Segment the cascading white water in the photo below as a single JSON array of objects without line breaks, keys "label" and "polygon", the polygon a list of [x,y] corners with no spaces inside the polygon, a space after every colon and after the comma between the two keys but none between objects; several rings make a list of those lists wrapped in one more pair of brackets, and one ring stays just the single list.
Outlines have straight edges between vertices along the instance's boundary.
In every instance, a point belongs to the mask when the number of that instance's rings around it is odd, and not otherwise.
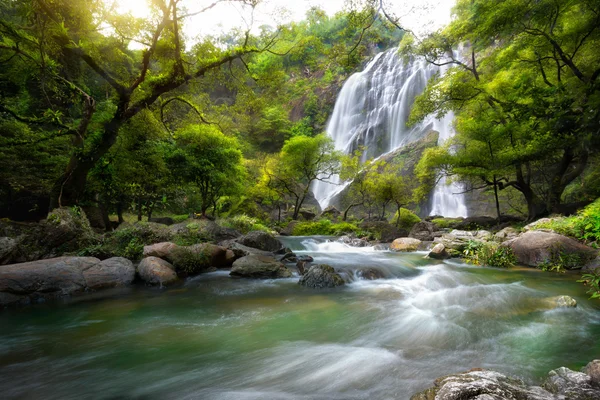
[{"label": "cascading white water", "polygon": [[[416,96],[422,93],[431,77],[438,73],[443,73],[440,68],[432,65],[421,59],[414,59],[405,63],[397,56],[397,49],[391,49],[374,57],[362,72],[355,73],[346,81],[339,94],[327,128],[328,135],[333,139],[336,149],[348,155],[359,148],[364,146],[363,161],[383,155],[421,138],[432,128],[440,132],[440,144],[452,135],[451,116],[440,120],[431,117],[420,123],[408,128],[406,123]],[[441,181],[433,195],[433,209],[439,214],[446,216],[466,216],[467,212],[464,203],[464,196],[454,193],[462,191],[455,185],[446,185]],[[341,184],[338,176],[334,176],[330,183],[317,181],[311,189],[322,208],[327,207],[335,196],[344,189],[345,185]]]}]

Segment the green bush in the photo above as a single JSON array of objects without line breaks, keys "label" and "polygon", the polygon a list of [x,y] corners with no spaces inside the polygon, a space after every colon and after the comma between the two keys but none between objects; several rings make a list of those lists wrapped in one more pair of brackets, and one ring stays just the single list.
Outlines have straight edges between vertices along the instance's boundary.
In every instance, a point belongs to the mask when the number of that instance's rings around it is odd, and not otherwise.
[{"label": "green bush", "polygon": [[396,225],[398,228],[410,230],[415,224],[421,221],[419,217],[410,210],[404,208],[400,208],[399,212],[396,212],[392,220],[392,224]]},{"label": "green bush", "polygon": [[317,221],[299,222],[295,225],[292,234],[296,236],[326,235],[340,236],[346,234],[357,234],[362,231],[354,224],[348,222],[332,223],[330,220],[322,219]]},{"label": "green bush", "polygon": [[582,275],[582,279],[577,281],[589,287],[589,289],[587,293],[591,295],[590,298],[592,299],[596,299],[600,298],[600,272],[598,269],[590,273]]},{"label": "green bush", "polygon": [[550,229],[558,233],[591,243],[593,245],[600,240],[600,198],[583,209],[579,211],[577,215],[569,217],[551,219],[551,221],[537,224],[536,228]]},{"label": "green bush", "polygon": [[210,256],[204,251],[198,249],[194,250],[183,247],[179,247],[173,251],[170,257],[173,265],[177,271],[182,271],[191,275],[200,273],[210,267]]},{"label": "green bush", "polygon": [[508,247],[499,245],[498,243],[490,242],[469,241],[466,246],[463,252],[464,258],[469,262],[473,264],[495,267],[506,268],[513,267],[517,261],[512,249]]},{"label": "green bush", "polygon": [[550,250],[550,258],[539,265],[538,268],[544,271],[549,271],[553,272],[564,273],[566,269],[575,269],[580,268],[587,261],[578,254],[572,253],[567,253],[562,250],[560,246],[553,246]]},{"label": "green bush", "polygon": [[82,256],[92,256],[102,258],[106,258],[115,256],[127,258],[133,260],[138,260],[142,258],[144,246],[155,243],[169,241],[174,237],[168,227],[160,225],[144,223],[142,222],[131,226],[121,228],[113,232],[105,234],[101,240],[80,250],[78,254]]},{"label": "green bush", "polygon": [[269,228],[263,224],[256,218],[250,217],[246,215],[238,215],[233,217],[225,219],[219,220],[218,224],[223,227],[230,228],[237,230],[240,232],[245,234],[251,231],[263,231],[269,233],[273,233],[273,231]]},{"label": "green bush", "polygon": [[443,218],[437,218],[430,221],[442,229],[449,228],[454,228],[462,221],[461,219]]}]

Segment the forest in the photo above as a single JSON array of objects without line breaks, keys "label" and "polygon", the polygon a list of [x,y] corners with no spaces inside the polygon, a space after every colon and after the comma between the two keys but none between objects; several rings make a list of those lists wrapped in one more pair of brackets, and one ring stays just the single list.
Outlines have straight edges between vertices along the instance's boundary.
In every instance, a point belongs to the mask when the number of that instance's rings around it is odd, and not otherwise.
[{"label": "forest", "polygon": [[[600,331],[600,45],[600,0],[455,0],[449,22],[421,33],[422,15],[438,18],[436,1],[345,0],[334,13],[330,4],[311,5],[300,19],[276,8],[265,23],[263,10],[279,0],[155,0],[124,2],[109,0],[0,0],[0,326],[0,341],[13,342],[0,352],[0,389],[8,388],[9,398],[39,398],[50,388],[57,398],[70,398],[100,373],[119,384],[93,383],[85,392],[89,398],[166,398],[449,399],[443,389],[464,383],[458,372],[482,366],[483,395],[505,390],[500,398],[525,398],[532,393],[576,399],[600,397],[600,360],[600,349],[593,339]],[[25,335],[46,359],[70,365],[43,376],[44,358],[31,356],[43,367],[25,372]],[[155,377],[144,372],[146,362],[159,363],[158,352],[166,358],[155,394],[150,388]],[[50,350],[52,329],[63,329],[76,345],[72,356],[66,343]],[[110,345],[100,345],[98,365],[89,361],[91,342],[101,337]],[[203,28],[203,18],[224,18],[219,29]],[[137,387],[118,372],[128,371],[149,386]],[[217,10],[234,10],[243,23],[229,28],[234,15],[217,14]],[[41,384],[32,390],[15,377],[20,374]],[[77,309],[85,323],[68,334]],[[89,367],[66,385],[78,362]],[[2,309],[35,304],[23,314]],[[110,321],[110,327],[89,328],[90,321]],[[125,345],[102,336],[120,332]],[[456,374],[431,389],[435,377]],[[547,370],[565,366],[575,376]],[[525,377],[512,387],[507,376]],[[327,379],[348,373],[337,385]],[[155,320],[166,321],[164,327],[149,328]],[[236,364],[256,370],[251,377]],[[221,331],[241,338],[234,344]],[[211,378],[198,384],[197,373]]]}]

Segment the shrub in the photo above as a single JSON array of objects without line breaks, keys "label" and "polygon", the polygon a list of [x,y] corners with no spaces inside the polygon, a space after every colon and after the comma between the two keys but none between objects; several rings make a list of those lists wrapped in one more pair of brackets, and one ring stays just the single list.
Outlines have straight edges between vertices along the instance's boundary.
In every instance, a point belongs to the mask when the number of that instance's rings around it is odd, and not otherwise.
[{"label": "shrub", "polygon": [[550,258],[539,265],[538,268],[544,271],[549,271],[553,272],[564,273],[566,269],[572,269],[580,267],[585,263],[585,259],[583,259],[580,255],[573,253],[567,253],[562,250],[560,246],[553,246],[550,250]]},{"label": "shrub", "polygon": [[539,228],[551,229],[560,234],[570,236],[580,240],[590,242],[594,245],[596,241],[600,241],[600,198],[583,209],[579,211],[577,215],[570,217],[552,219],[551,221],[537,224],[536,227]]},{"label": "shrub", "polygon": [[363,232],[354,224],[347,222],[342,222],[334,224],[329,220],[325,219],[322,219],[317,221],[297,222],[291,234],[298,236],[323,235],[329,235],[340,236],[346,234],[358,234]]},{"label": "shrub", "polygon": [[218,222],[222,227],[231,228],[245,234],[251,231],[263,231],[269,233],[273,233],[273,231],[269,228],[263,224],[256,218],[250,217],[246,215],[238,215],[233,217],[225,219],[219,220]]},{"label": "shrub", "polygon": [[517,261],[512,249],[508,247],[499,245],[498,243],[488,242],[469,241],[466,246],[463,252],[465,259],[469,262],[477,265],[481,265],[504,268],[513,267]]},{"label": "shrub", "polygon": [[183,247],[179,247],[173,251],[170,257],[173,265],[177,271],[182,271],[191,275],[200,273],[210,267],[210,257],[208,253],[202,249],[192,249]]},{"label": "shrub", "polygon": [[590,298],[595,299],[600,298],[600,270],[596,270],[591,273],[585,274],[582,275],[582,279],[577,281],[589,287],[589,289],[587,293],[591,295]]},{"label": "shrub", "polygon": [[396,212],[392,220],[392,224],[396,225],[398,228],[410,230],[415,224],[421,221],[419,217],[410,210],[404,208],[400,208],[399,212]]}]

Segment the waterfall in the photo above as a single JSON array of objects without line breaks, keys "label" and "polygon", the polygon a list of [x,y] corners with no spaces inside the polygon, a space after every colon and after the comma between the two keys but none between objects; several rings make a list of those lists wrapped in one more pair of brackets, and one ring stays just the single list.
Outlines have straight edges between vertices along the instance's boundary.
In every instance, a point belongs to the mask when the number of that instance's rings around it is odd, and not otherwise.
[{"label": "waterfall", "polygon": [[[416,96],[423,92],[429,80],[437,73],[443,73],[440,68],[427,63],[424,59],[416,58],[404,63],[397,55],[397,49],[393,48],[377,55],[369,62],[363,71],[351,75],[341,89],[327,127],[327,134],[333,139],[336,149],[348,155],[361,147],[365,148],[363,155],[363,161],[383,155],[421,138],[433,128],[440,133],[440,143],[453,135],[452,126],[452,116],[448,115],[440,121],[430,117],[415,126],[407,127],[406,123]],[[466,216],[466,209],[463,196],[456,193],[461,191],[460,185],[455,183],[450,185],[440,181],[433,194],[433,208],[436,214],[447,216]],[[345,188],[337,176],[332,178],[330,183],[317,181],[311,189],[322,208],[328,207],[335,196]]]}]

